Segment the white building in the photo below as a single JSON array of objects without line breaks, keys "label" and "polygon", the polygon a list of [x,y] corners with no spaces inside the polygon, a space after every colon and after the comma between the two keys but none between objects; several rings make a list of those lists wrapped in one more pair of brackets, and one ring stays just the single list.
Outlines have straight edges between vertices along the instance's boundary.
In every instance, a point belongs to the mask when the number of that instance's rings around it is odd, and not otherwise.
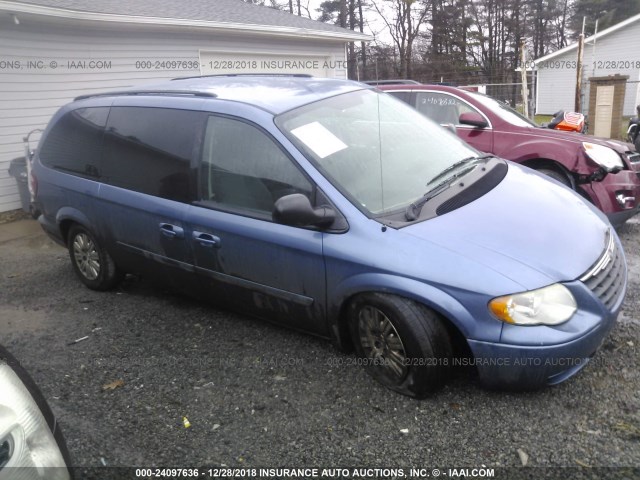
[{"label": "white building", "polygon": [[31,0],[27,2],[0,0],[0,212],[21,207],[15,180],[8,173],[10,160],[23,155],[22,137],[35,128],[44,128],[57,109],[78,95],[130,87],[141,83],[190,75],[236,73],[308,73],[318,76],[346,78],[346,46],[348,42],[371,39],[367,35],[236,0]]},{"label": "white building", "polygon": [[[589,94],[589,77],[603,77],[617,74],[629,77],[626,87],[623,116],[635,116],[635,108],[640,102],[640,13],[628,19],[585,39],[583,59],[583,93],[582,97],[583,113],[588,114]],[[535,60],[536,80],[536,113],[550,115],[560,110],[573,111],[575,103],[576,69],[578,44],[574,43],[560,50]]]}]

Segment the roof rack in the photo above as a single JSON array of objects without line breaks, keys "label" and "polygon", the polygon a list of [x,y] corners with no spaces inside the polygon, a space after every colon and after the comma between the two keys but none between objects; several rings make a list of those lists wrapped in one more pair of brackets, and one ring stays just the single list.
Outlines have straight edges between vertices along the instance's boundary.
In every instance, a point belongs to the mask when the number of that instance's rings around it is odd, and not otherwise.
[{"label": "roof rack", "polygon": [[126,90],[124,91],[115,91],[93,94],[88,94],[75,97],[74,101],[82,100],[90,98],[105,96],[136,95],[184,96],[205,97],[214,98],[218,96],[212,92],[208,92],[189,90]]},{"label": "roof rack", "polygon": [[420,83],[414,80],[404,79],[390,79],[388,80],[371,80],[363,81],[363,83],[374,86],[379,85],[408,85],[406,84],[415,85],[420,85]]},{"label": "roof rack", "polygon": [[291,74],[285,73],[230,73],[226,74],[219,74],[201,75],[182,77],[177,77],[170,80],[181,80],[201,78],[222,77],[235,77],[250,76],[273,77],[284,77],[307,78],[313,78],[313,75],[308,74],[292,73]]}]

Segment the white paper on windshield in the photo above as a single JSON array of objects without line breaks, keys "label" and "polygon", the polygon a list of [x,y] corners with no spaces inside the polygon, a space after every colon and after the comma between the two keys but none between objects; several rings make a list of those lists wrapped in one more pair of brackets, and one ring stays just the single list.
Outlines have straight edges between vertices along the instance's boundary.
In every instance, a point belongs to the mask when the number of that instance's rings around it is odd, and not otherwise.
[{"label": "white paper on windshield", "polygon": [[319,157],[323,158],[348,147],[343,142],[321,124],[318,122],[313,122],[292,130],[291,133],[299,139]]}]

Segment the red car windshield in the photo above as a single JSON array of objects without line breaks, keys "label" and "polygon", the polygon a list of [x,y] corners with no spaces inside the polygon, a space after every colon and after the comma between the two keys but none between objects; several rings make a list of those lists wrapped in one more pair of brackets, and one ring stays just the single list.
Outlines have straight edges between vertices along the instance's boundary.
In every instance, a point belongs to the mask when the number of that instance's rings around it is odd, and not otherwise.
[{"label": "red car windshield", "polygon": [[506,104],[488,96],[475,92],[468,92],[473,98],[505,121],[516,126],[527,127],[537,127],[539,126]]}]

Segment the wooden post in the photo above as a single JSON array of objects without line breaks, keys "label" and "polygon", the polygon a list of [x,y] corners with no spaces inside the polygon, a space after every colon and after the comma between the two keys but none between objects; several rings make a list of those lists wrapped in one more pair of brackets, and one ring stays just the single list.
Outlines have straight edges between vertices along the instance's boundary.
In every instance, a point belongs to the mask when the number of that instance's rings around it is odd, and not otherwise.
[{"label": "wooden post", "polygon": [[580,34],[578,40],[578,53],[576,73],[576,87],[575,94],[574,111],[580,113],[582,110],[582,79],[583,61],[584,39],[584,34]]},{"label": "wooden post", "polygon": [[582,79],[584,47],[584,31],[585,27],[586,17],[583,17],[582,31],[578,38],[577,68],[576,69],[576,85],[575,94],[574,111],[580,113],[582,112]]}]

